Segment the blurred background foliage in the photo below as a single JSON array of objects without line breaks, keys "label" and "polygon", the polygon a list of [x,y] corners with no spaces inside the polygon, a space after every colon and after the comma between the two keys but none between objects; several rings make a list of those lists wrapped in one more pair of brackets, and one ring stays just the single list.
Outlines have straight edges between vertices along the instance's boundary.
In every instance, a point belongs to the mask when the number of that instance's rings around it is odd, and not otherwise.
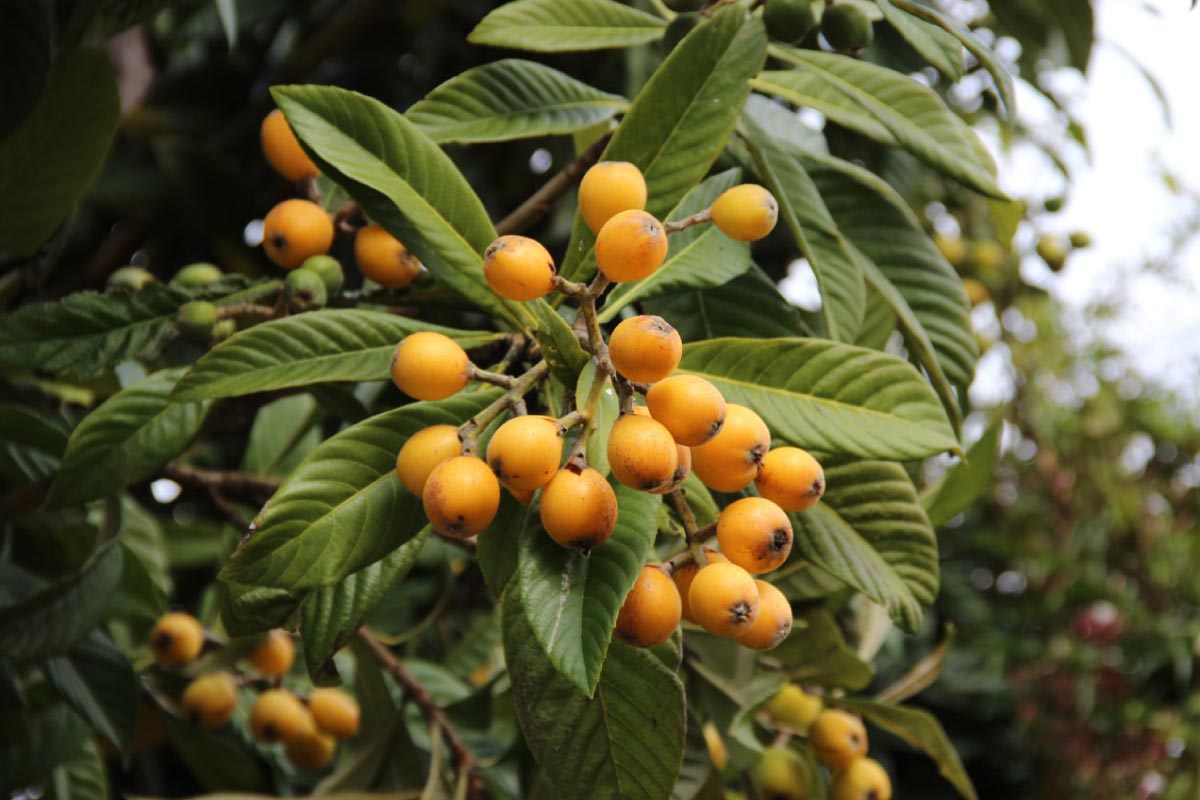
[{"label": "blurred background foliage", "polygon": [[[1016,195],[1022,206],[996,206],[854,135],[829,130],[834,150],[880,170],[920,213],[966,281],[981,343],[1002,367],[985,378],[1004,385],[973,408],[967,431],[997,437],[1000,451],[994,477],[980,488],[983,500],[941,527],[942,591],[921,638],[882,634],[868,607],[855,617],[864,648],[878,648],[876,686],[887,686],[942,640],[927,662],[941,677],[915,700],[942,718],[984,798],[1193,798],[1200,795],[1200,719],[1196,667],[1200,636],[1200,543],[1194,535],[1200,503],[1195,399],[1170,396],[1130,369],[1123,354],[1081,341],[1050,294],[1022,277],[1034,259],[1057,273],[1086,236],[1069,241],[1035,235],[1065,199]],[[165,280],[183,264],[205,260],[250,277],[274,271],[247,239],[246,226],[292,191],[262,160],[256,136],[272,83],[309,82],[350,87],[404,110],[448,76],[510,54],[465,44],[466,33],[496,4],[479,0],[122,0],[58,0],[49,37],[59,45],[80,33],[80,18],[100,16],[87,35],[105,47],[116,65],[122,112],[110,158],[75,213],[39,252],[0,263],[0,297],[6,308],[103,284],[107,274],[128,262],[145,266]],[[977,63],[955,88],[930,68],[921,73],[964,117],[985,127],[990,142],[1038,146],[1063,171],[1062,148],[1086,146],[1087,132],[1055,94],[1053,76],[1068,68],[1086,73],[1095,34],[1089,0],[940,0],[934,3],[992,41],[1020,82],[1059,109],[1051,127],[994,122],[998,95]],[[165,544],[179,599],[190,603],[209,589],[212,572],[233,546],[236,534],[211,514],[206,497],[185,494],[163,515],[127,508],[122,525],[143,525]],[[512,209],[575,155],[571,140],[559,138],[448,148],[495,219]],[[425,630],[426,611],[473,599],[450,597],[454,582],[443,558],[426,558],[371,624],[399,639],[423,637],[427,651],[481,669],[452,645],[464,634],[445,621]],[[601,89],[633,95],[661,55],[657,44],[625,51],[539,56],[541,60]],[[920,787],[923,799],[951,796],[929,762],[897,742],[882,742],[901,786]],[[883,25],[868,57],[906,71],[922,69],[920,59]],[[803,272],[782,235],[756,249],[756,259],[777,281]],[[170,752],[124,785],[159,792],[178,781]],[[559,248],[570,231],[572,202],[564,202],[531,234]],[[1,388],[5,401],[36,394],[111,391],[112,387],[14,383]],[[89,552],[63,553],[59,544],[79,537],[19,538],[46,549],[44,562],[67,571]],[[215,429],[242,437],[255,409],[235,406]],[[1101,327],[1112,309],[1096,307],[1083,323]],[[461,681],[440,688],[449,700],[468,690]],[[3,467],[28,475],[37,465],[4,462]],[[926,465],[931,478],[947,465]]]}]

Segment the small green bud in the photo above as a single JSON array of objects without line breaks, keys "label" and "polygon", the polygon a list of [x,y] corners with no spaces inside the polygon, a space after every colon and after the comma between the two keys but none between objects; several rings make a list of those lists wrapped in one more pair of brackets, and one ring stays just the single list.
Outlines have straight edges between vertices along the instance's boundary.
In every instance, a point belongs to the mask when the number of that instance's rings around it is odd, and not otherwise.
[{"label": "small green bud", "polygon": [[1036,247],[1036,252],[1053,272],[1059,272],[1064,268],[1067,254],[1067,247],[1065,242],[1059,237],[1046,235],[1039,238]]},{"label": "small green bud", "polygon": [[869,46],[873,40],[873,27],[871,21],[862,10],[855,6],[840,3],[825,10],[821,23],[821,32],[831,47],[840,52],[854,52]]},{"label": "small green bud", "polygon": [[320,276],[326,287],[327,297],[335,296],[340,292],[344,284],[344,272],[342,267],[336,259],[328,255],[322,254],[308,257],[299,268],[310,270]]},{"label": "small green bud", "polygon": [[181,288],[190,289],[197,288],[218,280],[223,276],[223,272],[216,266],[209,263],[196,263],[186,266],[177,271],[171,279],[170,284]]},{"label": "small green bud", "polygon": [[763,12],[763,20],[770,38],[790,44],[798,44],[816,27],[817,17],[812,0],[768,0]]},{"label": "small green bud", "polygon": [[1072,247],[1078,249],[1089,248],[1092,244],[1092,238],[1087,232],[1081,231],[1077,231],[1069,234],[1069,240]]},{"label": "small green bud", "polygon": [[1061,210],[1066,200],[1061,196],[1054,196],[1046,199],[1043,204],[1044,209],[1048,212],[1055,213]]},{"label": "small green bud", "polygon": [[223,341],[233,335],[237,330],[237,321],[232,318],[228,318],[218,321],[213,330],[212,339],[215,342]]},{"label": "small green bud", "polygon": [[191,340],[203,343],[209,342],[213,335],[214,329],[218,321],[217,309],[213,303],[205,301],[193,301],[183,305],[179,310],[176,320],[176,326],[182,336]]},{"label": "small green bud", "polygon": [[148,284],[156,281],[155,277],[150,271],[141,267],[129,265],[118,269],[109,275],[106,283],[107,289],[117,289],[135,291],[142,289]]},{"label": "small green bud", "polygon": [[327,301],[327,292],[325,283],[319,274],[311,270],[303,268],[297,268],[289,273],[285,280],[285,291],[290,309],[295,312],[319,308],[323,307]]}]

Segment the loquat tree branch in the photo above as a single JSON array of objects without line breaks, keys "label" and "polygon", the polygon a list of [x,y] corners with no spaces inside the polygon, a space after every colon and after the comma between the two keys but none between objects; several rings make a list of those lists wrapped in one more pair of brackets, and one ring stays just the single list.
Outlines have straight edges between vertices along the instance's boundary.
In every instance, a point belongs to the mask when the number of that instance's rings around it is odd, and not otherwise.
[{"label": "loquat tree branch", "polygon": [[518,377],[498,376],[512,381],[507,390],[502,396],[468,420],[459,429],[459,435],[462,442],[462,454],[471,455],[476,452],[478,438],[481,432],[508,408],[523,408],[523,396],[546,376],[549,370],[548,361],[542,360]]},{"label": "loquat tree branch", "polygon": [[207,469],[190,466],[177,461],[172,461],[163,468],[162,475],[180,483],[197,486],[207,489],[214,488],[223,493],[230,492],[235,494],[259,497],[272,495],[279,487],[281,483],[280,479],[253,475],[241,472]]},{"label": "loquat tree branch", "polygon": [[561,170],[524,202],[496,224],[497,234],[502,235],[516,233],[528,228],[541,217],[548,213],[553,206],[569,189],[579,181],[586,170],[596,163],[607,145],[612,134],[608,133],[601,137],[586,150]]}]

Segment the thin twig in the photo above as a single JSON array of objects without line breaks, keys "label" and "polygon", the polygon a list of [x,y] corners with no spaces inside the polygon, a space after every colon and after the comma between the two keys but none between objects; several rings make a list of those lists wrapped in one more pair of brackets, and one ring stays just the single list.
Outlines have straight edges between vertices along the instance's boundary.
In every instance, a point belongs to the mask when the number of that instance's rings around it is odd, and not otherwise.
[{"label": "thin twig", "polygon": [[670,234],[679,232],[698,224],[708,223],[712,221],[712,217],[711,208],[707,208],[680,220],[664,223],[663,227],[666,234]]},{"label": "thin twig", "polygon": [[380,642],[365,626],[358,630],[358,636],[382,667],[400,686],[417,706],[423,717],[430,726],[439,730],[452,751],[454,763],[459,774],[468,774],[467,797],[473,800],[483,800],[486,796],[484,784],[476,770],[476,762],[455,727],[436,704],[426,689],[402,664],[389,649]]},{"label": "thin twig", "polygon": [[527,371],[513,380],[512,384],[503,395],[459,427],[459,434],[462,445],[462,455],[474,455],[477,449],[477,441],[481,432],[507,409],[519,406],[525,394],[548,374],[549,364],[544,360],[536,364]]},{"label": "thin twig", "polygon": [[250,520],[240,513],[224,494],[217,485],[207,484],[205,488],[213,502],[237,528],[245,534],[249,532],[251,524]]},{"label": "thin twig", "polygon": [[585,171],[597,162],[608,143],[611,133],[601,137],[579,156],[567,165],[538,190],[496,225],[497,233],[501,235],[519,232],[526,229],[547,213],[553,206],[582,176]]},{"label": "thin twig", "polygon": [[278,489],[281,483],[280,479],[253,475],[235,471],[213,470],[195,467],[175,461],[167,464],[161,473],[166,477],[180,482],[207,488],[214,487],[223,492],[232,492],[237,494],[257,496],[270,496]]}]

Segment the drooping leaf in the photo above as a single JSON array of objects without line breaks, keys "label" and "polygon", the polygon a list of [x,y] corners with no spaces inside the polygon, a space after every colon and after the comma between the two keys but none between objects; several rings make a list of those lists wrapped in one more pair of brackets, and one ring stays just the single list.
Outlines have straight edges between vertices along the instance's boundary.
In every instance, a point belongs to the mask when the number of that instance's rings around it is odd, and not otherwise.
[{"label": "drooping leaf", "polygon": [[431,530],[426,526],[413,538],[378,561],[350,574],[334,585],[322,587],[309,594],[301,605],[300,631],[302,636],[305,661],[311,678],[316,685],[329,685],[338,682],[336,670],[332,667],[332,656],[350,641],[354,634],[391,588],[403,578],[412,567]]},{"label": "drooping leaf", "polygon": [[409,436],[432,424],[460,424],[498,395],[495,390],[462,393],[438,402],[411,404],[367,419],[326,440],[286,479],[255,520],[256,532],[240,545],[220,574],[222,581],[291,590],[330,585],[380,559],[415,536],[425,524],[420,498],[407,491],[395,475],[395,456]]},{"label": "drooping leaf", "polygon": [[633,46],[653,41],[661,37],[666,24],[662,19],[612,0],[574,0],[568,4],[556,0],[516,0],[494,10],[483,19],[468,36],[468,41],[474,44],[544,52],[592,50]]},{"label": "drooping leaf", "polygon": [[573,385],[588,365],[590,357],[584,350],[574,329],[550,304],[539,299],[533,306],[537,321],[536,337],[544,357],[548,363],[553,374],[565,385]]},{"label": "drooping leaf", "polygon": [[[618,285],[608,296],[599,316],[601,322],[611,321],[625,306],[651,298],[691,289],[705,289],[723,285],[747,271],[751,266],[749,246],[728,237],[712,224],[692,227],[669,236],[669,248],[666,260],[653,274],[643,280]],[[730,169],[709,178],[691,190],[667,216],[665,221],[677,221],[708,208],[722,192],[738,183],[741,176],[740,169]]]},{"label": "drooping leaf", "polygon": [[594,697],[590,699],[553,668],[529,624],[519,598],[511,591],[503,601],[504,648],[515,697],[518,718],[526,739],[548,780],[562,796],[612,800],[665,800],[669,797],[682,761],[685,726],[684,690],[677,676],[651,651],[639,650],[616,642],[610,647]]},{"label": "drooping leaf", "polygon": [[108,600],[120,581],[123,563],[122,550],[112,541],[102,546],[78,573],[39,589],[6,606],[0,607],[0,650],[7,659],[18,662],[37,660],[66,653],[96,627],[105,616]]},{"label": "drooping leaf", "polygon": [[266,792],[272,790],[272,782],[264,764],[244,745],[233,737],[222,733],[207,731],[189,722],[180,719],[161,709],[159,715],[173,749],[198,783],[209,791],[235,790],[249,792]]},{"label": "drooping leaf", "polygon": [[941,527],[958,514],[963,512],[993,486],[993,477],[1000,455],[999,449],[1002,420],[997,418],[985,430],[979,440],[969,447],[963,459],[955,465],[937,482],[925,487],[921,495],[921,502],[934,528]]},{"label": "drooping leaf", "polygon": [[792,557],[806,559],[887,608],[892,619],[905,630],[913,633],[920,625],[923,607],[934,601],[940,576],[935,535],[907,473],[900,464],[878,461],[855,461],[829,458],[822,461],[828,487],[822,501],[806,512],[792,515],[796,534]]},{"label": "drooping leaf", "polygon": [[333,381],[366,381],[387,379],[390,373],[390,363],[397,344],[404,336],[417,331],[436,331],[451,337],[467,348],[479,347],[497,339],[500,334],[450,329],[387,313],[360,309],[326,309],[266,322],[237,333],[202,356],[180,380],[175,396],[180,400],[233,396]]},{"label": "drooping leaf", "polygon": [[794,682],[855,690],[861,690],[869,684],[874,675],[873,667],[861,659],[846,644],[840,631],[829,612],[819,610],[797,617],[789,637],[771,652],[771,656],[785,666],[789,677]]},{"label": "drooping leaf", "polygon": [[587,553],[561,547],[538,525],[527,525],[521,536],[517,585],[509,590],[518,593],[528,623],[557,671],[587,696],[594,695],[622,601],[636,580],[655,535],[656,510],[662,499],[657,496],[617,486],[619,517],[611,538]]},{"label": "drooping leaf", "polygon": [[0,6],[0,53],[4,54],[0,73],[0,95],[6,99],[0,110],[0,141],[6,139],[17,127],[34,107],[44,88],[51,61],[51,29],[47,6],[37,0],[13,0]]},{"label": "drooping leaf", "polygon": [[103,50],[79,49],[63,54],[51,70],[39,99],[18,127],[0,142],[0,253],[16,257],[30,255],[53,234],[79,197],[95,177],[103,163],[116,129],[120,108],[112,65]]},{"label": "drooping leaf", "polygon": [[242,471],[256,475],[286,476],[321,440],[318,424],[322,415],[314,396],[298,394],[281,398],[265,405],[258,412],[251,428],[243,457]]},{"label": "drooping leaf", "polygon": [[226,581],[221,584],[224,591],[221,608],[221,618],[227,632],[233,636],[243,636],[260,633],[278,627],[285,627],[299,606],[304,596],[304,591],[291,591],[270,587],[250,586]]},{"label": "drooping leaf", "polygon": [[763,72],[752,84],[758,90],[819,111],[832,120],[890,147],[903,148],[933,168],[987,196],[1005,199],[1005,195],[996,183],[994,162],[973,131],[931,89],[904,75],[869,62],[838,54],[774,46],[771,52],[795,67],[789,70]]},{"label": "drooping leaf", "polygon": [[724,337],[748,337],[771,338],[803,335],[810,332],[797,310],[779,292],[773,281],[755,265],[750,270],[722,286],[704,290],[685,291],[650,299],[644,305],[645,311],[669,319],[685,342]]},{"label": "drooping leaf", "polygon": [[435,277],[492,315],[521,330],[531,322],[531,314],[523,305],[500,298],[487,284],[482,273],[482,253],[497,236],[482,203],[451,159],[413,123],[377,100],[338,88],[311,85],[275,87],[271,93],[291,126],[324,173],[335,180],[362,208],[368,216],[405,244]]},{"label": "drooping leaf", "polygon": [[63,698],[92,728],[95,732],[109,741],[128,758],[132,753],[139,686],[137,677],[124,653],[102,634],[94,631],[91,636],[74,647],[66,655],[49,657],[41,663],[43,673]]},{"label": "drooping leaf", "polygon": [[925,710],[855,699],[838,699],[837,704],[861,715],[870,723],[898,737],[914,747],[926,753],[938,766],[940,772],[966,800],[976,800],[977,795],[972,783],[956,751],[937,718]]},{"label": "drooping leaf", "polygon": [[[695,29],[671,53],[639,93],[601,156],[601,160],[631,162],[642,170],[649,190],[646,211],[661,219],[673,209],[690,189],[702,180],[728,140],[749,90],[748,80],[759,71],[765,59],[765,30],[757,18],[747,20],[742,8],[721,8]],[[560,272],[565,277],[579,281],[594,272],[593,248],[595,237],[578,213]]]},{"label": "drooping leaf", "polygon": [[0,720],[4,727],[4,734],[0,736],[0,794],[7,796],[47,778],[54,767],[70,757],[82,745],[89,733],[88,728],[66,705],[58,704],[29,710],[8,708],[0,712]]},{"label": "drooping leaf", "polygon": [[[166,542],[159,519],[125,493],[120,497],[121,517],[117,538],[126,550],[126,556],[138,560],[155,590],[154,597],[148,598],[159,612],[164,611],[158,604],[163,604],[172,587],[170,571],[171,566],[167,551]],[[131,566],[126,562],[127,571]]]},{"label": "drooping leaf", "polygon": [[885,19],[916,51],[943,74],[954,81],[962,77],[964,68],[962,52],[963,48],[958,39],[937,26],[921,20],[900,9],[889,0],[875,0]]},{"label": "drooping leaf", "polygon": [[518,59],[504,59],[467,70],[440,85],[404,113],[434,141],[440,143],[491,142],[569,133],[604,122],[629,107],[624,97],[603,92],[545,65]]},{"label": "drooping leaf", "polygon": [[110,793],[108,775],[105,764],[94,741],[85,740],[75,754],[60,764],[53,774],[49,786],[48,800],[108,800]]},{"label": "drooping leaf", "polygon": [[685,344],[680,370],[704,377],[718,387],[729,401],[749,406],[760,414],[775,436],[794,445],[826,453],[844,453],[861,457],[903,460],[924,457],[959,447],[934,393],[913,367],[901,359],[876,351],[819,339],[776,339],[766,340],[727,338]]},{"label": "drooping leaf", "polygon": [[236,46],[238,37],[238,19],[237,0],[213,0],[230,50]]},{"label": "drooping leaf", "polygon": [[101,497],[130,483],[150,477],[165,463],[184,451],[199,431],[211,405],[209,401],[175,402],[171,395],[184,369],[178,368],[158,372],[117,393],[83,419],[71,436],[58,473],[53,482],[47,504],[51,507],[62,507]]}]

